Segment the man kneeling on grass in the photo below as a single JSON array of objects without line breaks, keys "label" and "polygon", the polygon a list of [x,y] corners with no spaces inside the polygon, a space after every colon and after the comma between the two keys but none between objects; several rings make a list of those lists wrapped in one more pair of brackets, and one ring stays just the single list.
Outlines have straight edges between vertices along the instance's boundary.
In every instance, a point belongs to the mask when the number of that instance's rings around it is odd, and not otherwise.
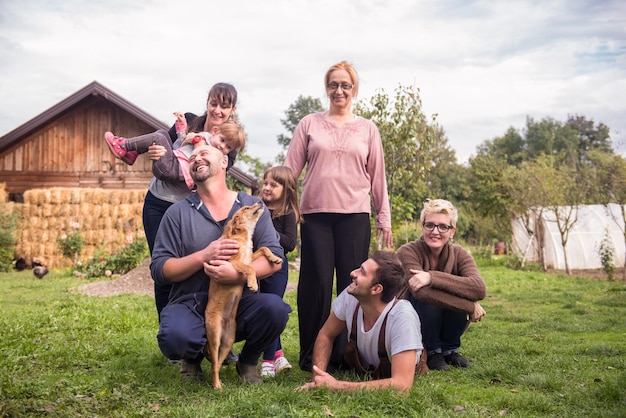
[{"label": "man kneeling on grass", "polygon": [[[424,374],[428,371],[423,358],[420,362],[423,349],[419,318],[409,301],[396,298],[404,286],[402,265],[394,252],[377,251],[358,268],[350,273],[352,281],[348,288],[341,293],[333,303],[333,310],[316,338],[313,354],[312,380],[296,390],[304,390],[324,386],[334,390],[378,389],[390,387],[399,391],[409,391],[412,386],[415,374]],[[362,376],[370,376],[373,380],[354,382],[337,380],[325,371],[328,364],[334,339],[347,327],[350,337],[344,356],[344,362]]]}]

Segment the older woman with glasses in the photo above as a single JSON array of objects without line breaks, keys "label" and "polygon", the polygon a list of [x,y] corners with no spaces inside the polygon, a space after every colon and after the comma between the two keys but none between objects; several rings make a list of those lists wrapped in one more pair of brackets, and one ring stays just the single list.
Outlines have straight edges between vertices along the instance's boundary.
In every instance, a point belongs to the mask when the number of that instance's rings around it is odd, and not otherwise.
[{"label": "older woman with glasses", "polygon": [[458,216],[457,211],[449,201],[440,199],[426,201],[420,217],[423,233],[421,237],[400,247],[397,253],[403,264],[410,294],[409,298],[420,318],[424,346],[427,353],[427,365],[432,370],[448,370],[450,365],[457,367],[467,367],[472,364],[459,353],[462,335],[471,321],[480,321],[485,312],[478,302],[486,296],[486,287],[474,260],[467,250],[451,241],[455,233]]},{"label": "older woman with glasses", "polygon": [[[340,294],[350,283],[350,272],[360,266],[368,257],[371,235],[370,226],[371,198],[376,212],[376,234],[383,246],[392,248],[391,219],[385,172],[384,155],[380,134],[373,122],[352,113],[352,99],[357,96],[359,84],[357,73],[351,64],[344,61],[330,67],[324,76],[324,84],[329,103],[328,111],[307,115],[297,125],[284,162],[298,178],[306,165],[306,171],[302,185],[301,206],[304,221],[301,225],[301,262],[297,296],[300,342],[300,369],[311,371],[313,348],[317,335],[330,313],[333,290],[333,279],[336,274],[336,295]],[[332,371],[341,361],[347,337],[336,339],[328,369]]]}]

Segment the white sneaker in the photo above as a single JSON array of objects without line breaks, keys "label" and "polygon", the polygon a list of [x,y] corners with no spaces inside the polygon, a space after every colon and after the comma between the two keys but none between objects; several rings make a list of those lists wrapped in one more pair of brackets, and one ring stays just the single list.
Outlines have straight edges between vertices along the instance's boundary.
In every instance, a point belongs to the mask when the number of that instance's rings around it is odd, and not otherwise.
[{"label": "white sneaker", "polygon": [[270,378],[275,376],[275,369],[274,364],[264,361],[262,361],[261,365],[261,369],[260,376],[263,378]]},{"label": "white sneaker", "polygon": [[273,363],[275,371],[275,373],[279,373],[281,372],[292,368],[291,364],[288,361],[285,356],[281,356],[281,357],[276,358]]}]

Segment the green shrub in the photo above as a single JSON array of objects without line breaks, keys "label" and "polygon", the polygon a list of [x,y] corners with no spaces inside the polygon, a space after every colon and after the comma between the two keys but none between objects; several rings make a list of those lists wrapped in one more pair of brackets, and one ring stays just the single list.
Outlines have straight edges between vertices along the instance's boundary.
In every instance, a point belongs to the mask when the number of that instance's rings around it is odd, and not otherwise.
[{"label": "green shrub", "polygon": [[103,250],[98,250],[91,259],[81,266],[79,270],[91,278],[96,277],[105,277],[105,273],[108,269],[113,274],[124,274],[138,266],[143,260],[149,256],[147,242],[145,238],[141,238],[124,247],[120,252],[114,254],[110,254]]},{"label": "green shrub", "polygon": [[609,280],[613,279],[616,268],[614,262],[614,255],[615,251],[610,235],[610,230],[608,224],[605,229],[604,237],[598,248],[598,254],[600,258],[601,264],[604,271],[606,273]]},{"label": "green shrub", "polygon": [[17,240],[15,233],[20,221],[20,215],[12,211],[10,207],[3,203],[0,203],[0,271],[7,272],[11,270],[13,266],[12,262],[14,258]]},{"label": "green shrub", "polygon": [[59,249],[63,256],[72,260],[73,264],[76,264],[78,261],[78,255],[84,246],[84,238],[79,231],[75,231],[68,234],[62,234],[57,240],[57,244]]}]

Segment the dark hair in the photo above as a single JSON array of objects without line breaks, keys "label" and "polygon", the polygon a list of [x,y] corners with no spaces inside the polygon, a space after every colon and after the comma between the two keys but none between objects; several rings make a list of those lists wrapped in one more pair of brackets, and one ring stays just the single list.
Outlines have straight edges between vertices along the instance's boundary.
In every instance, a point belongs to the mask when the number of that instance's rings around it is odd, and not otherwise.
[{"label": "dark hair", "polygon": [[378,267],[375,273],[374,284],[380,284],[383,286],[383,290],[381,294],[381,300],[386,303],[390,302],[396,296],[400,297],[400,296],[404,290],[404,272],[402,264],[399,258],[395,252],[387,251],[377,251],[370,256],[370,258],[377,263]]},{"label": "dark hair", "polygon": [[[273,213],[272,217],[276,218],[287,214],[293,211],[297,223],[302,223],[302,218],[299,209],[297,187],[297,181],[291,169],[286,166],[275,166],[266,170],[263,175],[264,182],[269,174],[278,184],[283,185],[283,193],[277,208]],[[262,195],[262,188],[260,188],[258,193]]]},{"label": "dark hair", "polygon": [[[237,98],[238,96],[237,91],[233,85],[228,83],[216,83],[209,91],[207,98],[207,103],[214,98],[223,108],[234,108],[237,104]],[[204,131],[204,127],[207,117],[207,112],[205,111],[202,115],[194,119],[189,125],[188,132],[199,132]]]}]

